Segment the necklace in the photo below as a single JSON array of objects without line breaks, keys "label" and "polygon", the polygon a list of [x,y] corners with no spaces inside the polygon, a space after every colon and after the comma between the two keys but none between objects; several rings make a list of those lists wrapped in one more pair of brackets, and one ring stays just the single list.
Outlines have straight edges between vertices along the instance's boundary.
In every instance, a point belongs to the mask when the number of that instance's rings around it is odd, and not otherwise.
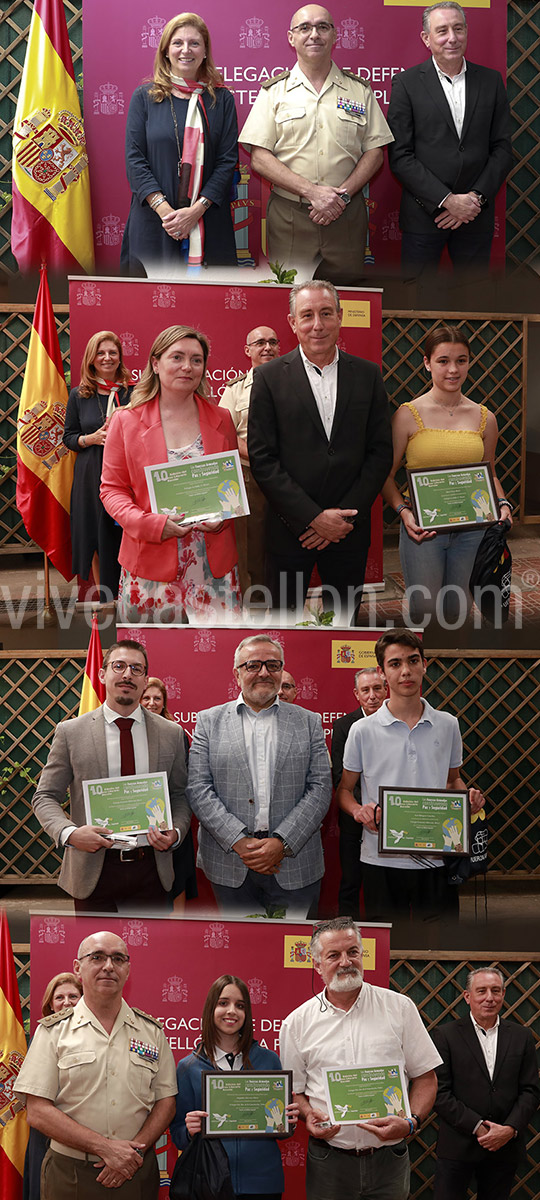
[{"label": "necklace", "polygon": [[453,417],[456,411],[459,407],[461,403],[461,395],[456,404],[449,406],[445,405],[442,401],[438,400],[435,396],[432,397],[437,405],[442,408],[449,417]]}]

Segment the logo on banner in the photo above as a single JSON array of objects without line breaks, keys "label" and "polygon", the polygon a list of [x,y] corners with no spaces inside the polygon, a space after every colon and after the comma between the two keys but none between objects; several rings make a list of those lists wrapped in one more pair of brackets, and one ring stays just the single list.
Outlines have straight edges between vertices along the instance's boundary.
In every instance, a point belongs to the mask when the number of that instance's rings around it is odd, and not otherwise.
[{"label": "logo on banner", "polygon": [[122,349],[125,356],[135,356],[139,354],[139,340],[131,333],[126,331],[120,335],[120,340],[122,345]]},{"label": "logo on banner", "polygon": [[122,931],[122,938],[127,945],[136,946],[142,946],[146,947],[148,944],[148,927],[140,920],[133,919],[127,922]]},{"label": "logo on banner", "polygon": [[40,924],[38,928],[38,940],[40,944],[65,944],[65,927],[61,919],[56,917],[46,917]]},{"label": "logo on banner", "polygon": [[375,640],[370,640],[350,642],[332,640],[331,666],[341,668],[377,667],[376,658],[374,650]]},{"label": "logo on banner", "polygon": [[305,1164],[305,1150],[299,1143],[292,1141],[287,1141],[285,1150],[281,1153],[284,1165],[291,1168],[298,1167],[303,1167]]},{"label": "logo on banner", "polygon": [[381,225],[382,239],[387,242],[392,241],[397,242],[401,240],[401,232],[399,228],[399,210],[393,210],[386,215]]},{"label": "logo on banner", "polygon": [[211,922],[205,929],[203,937],[204,949],[220,949],[229,947],[229,933],[224,923],[220,922]]},{"label": "logo on banner", "polygon": [[240,690],[239,686],[235,682],[231,681],[228,686],[228,700],[234,700],[238,697]]},{"label": "logo on banner", "polygon": [[126,635],[128,639],[135,640],[139,642],[142,646],[147,647],[147,636],[145,631],[139,626],[132,628],[126,629]]},{"label": "logo on banner", "polygon": [[362,938],[363,954],[363,966],[364,972],[369,971],[374,971],[376,964],[376,938]]},{"label": "logo on banner", "polygon": [[168,696],[171,699],[180,699],[182,692],[181,686],[173,676],[164,676],[163,681],[165,685]]},{"label": "logo on banner", "polygon": [[247,297],[246,293],[243,289],[236,287],[232,287],[225,293],[224,304],[226,309],[237,310],[245,310],[247,307]]},{"label": "logo on banner", "polygon": [[245,23],[241,26],[239,37],[241,49],[268,49],[270,44],[269,26],[265,25],[263,17],[255,17],[246,18]]},{"label": "logo on banner", "polygon": [[0,1128],[6,1125],[8,1121],[24,1108],[24,1102],[14,1095],[14,1085],[23,1062],[23,1057],[18,1051],[11,1051],[6,1062],[0,1062]]},{"label": "logo on banner", "polygon": [[253,1005],[266,1005],[268,999],[266,986],[261,979],[254,978],[247,981],[250,998]]},{"label": "logo on banner", "polygon": [[152,303],[154,308],[172,308],[176,307],[176,295],[172,287],[165,284],[157,285],[152,294]]},{"label": "logo on banner", "polygon": [[285,935],[284,940],[284,966],[288,967],[307,968],[311,969],[312,965],[312,961],[310,949],[310,937],[306,937],[291,935]]},{"label": "logo on banner", "polygon": [[35,184],[41,185],[46,195],[53,201],[79,179],[88,166],[82,119],[68,110],[60,110],[51,121],[51,110],[44,107],[24,119],[18,129],[14,130],[13,139],[19,165]]},{"label": "logo on banner", "polygon": [[101,221],[96,227],[95,241],[98,246],[115,246],[120,244],[124,229],[124,224],[119,216],[112,213],[102,217]]},{"label": "logo on banner", "polygon": [[359,21],[353,18],[345,18],[336,28],[337,38],[336,43],[336,47],[348,50],[365,49],[365,32],[363,27],[359,26]]},{"label": "logo on banner", "polygon": [[84,282],[77,286],[76,299],[77,306],[85,306],[89,307],[96,306],[101,306],[102,298],[102,293],[98,284]]},{"label": "logo on banner", "polygon": [[162,32],[166,22],[164,18],[155,15],[154,17],[148,18],[142,29],[141,38],[141,44],[143,49],[151,48],[155,50],[158,48]]},{"label": "logo on banner", "polygon": [[113,83],[108,82],[101,85],[94,94],[93,103],[94,116],[112,116],[124,114],[124,95],[117,85]]},{"label": "logo on banner", "polygon": [[216,652],[216,639],[214,633],[210,630],[200,630],[195,634],[194,641],[194,652],[207,653]]},{"label": "logo on banner", "polygon": [[301,678],[298,687],[298,693],[300,698],[306,700],[313,700],[318,698],[318,686],[314,679],[308,676]]},{"label": "logo on banner", "polygon": [[66,410],[65,405],[59,402],[54,404],[47,412],[47,399],[42,399],[31,408],[26,410],[17,422],[17,430],[21,441],[28,451],[39,459],[50,471],[68,451],[62,441]]},{"label": "logo on banner", "polygon": [[176,1003],[186,1003],[188,998],[188,990],[182,978],[174,974],[166,980],[162,986],[162,994],[161,998],[163,1002]]}]

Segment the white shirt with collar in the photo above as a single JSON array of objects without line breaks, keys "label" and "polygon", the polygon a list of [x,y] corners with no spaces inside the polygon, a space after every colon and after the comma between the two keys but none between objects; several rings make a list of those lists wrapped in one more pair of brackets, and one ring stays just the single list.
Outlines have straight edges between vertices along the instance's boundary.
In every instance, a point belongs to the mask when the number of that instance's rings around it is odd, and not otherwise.
[{"label": "white shirt with collar", "polygon": [[312,390],[327,438],[330,439],[337,399],[337,379],[339,355],[339,351],[336,345],[334,359],[331,363],[321,368],[311,362],[304,353],[303,348],[299,346],[300,355]]},{"label": "white shirt with collar", "polygon": [[466,95],[465,83],[467,66],[465,58],[463,58],[462,65],[459,73],[452,78],[441,69],[432,57],[433,64],[442,87],[450,109],[458,137],[461,137],[464,122]]},{"label": "white shirt with collar", "polygon": [[[462,744],[458,721],[452,714],[432,708],[424,699],[422,716],[411,731],[407,723],[392,715],[386,699],[377,712],[354,723],[348,735],[343,757],[343,769],[361,773],[362,804],[379,803],[379,787],[411,787],[445,789],[449,770],[460,766],[462,762]],[[373,833],[363,826],[361,861],[380,866],[407,869],[438,867],[444,865],[441,857],[423,857],[417,860],[408,855],[382,856],[378,850],[378,834]]]},{"label": "white shirt with collar", "polygon": [[499,1025],[500,1021],[498,1015],[495,1023],[492,1027],[485,1029],[477,1023],[471,1011],[470,1012],[470,1017],[485,1059],[490,1079],[493,1079],[494,1069],[497,1051]]},{"label": "white shirt with collar", "polygon": [[229,1062],[226,1056],[227,1052],[216,1046],[214,1055],[216,1066],[219,1070],[226,1071],[238,1071],[242,1069],[243,1063],[243,1057],[241,1053],[236,1053],[232,1066]]},{"label": "white shirt with collar", "polygon": [[278,737],[277,716],[280,702],[277,695],[272,705],[256,713],[244,700],[241,694],[237,699],[236,706],[240,713],[245,746],[253,787],[255,803],[255,832],[269,830],[269,812],[272,794]]},{"label": "white shirt with collar", "polygon": [[[403,1065],[407,1082],[433,1069],[442,1062],[413,1001],[400,993],[369,984],[364,981],[355,1002],[348,1011],[337,1008],[329,1001],[325,990],[302,1005],[286,1017],[281,1026],[279,1053],[283,1069],[293,1070],[293,1091],[308,1095],[313,1107],[327,1111],[324,1087],[323,1068],[360,1065],[374,1066],[392,1063]],[[343,1125],[340,1131],[330,1142],[337,1147],[358,1149],[384,1145],[377,1138],[360,1127]]]}]

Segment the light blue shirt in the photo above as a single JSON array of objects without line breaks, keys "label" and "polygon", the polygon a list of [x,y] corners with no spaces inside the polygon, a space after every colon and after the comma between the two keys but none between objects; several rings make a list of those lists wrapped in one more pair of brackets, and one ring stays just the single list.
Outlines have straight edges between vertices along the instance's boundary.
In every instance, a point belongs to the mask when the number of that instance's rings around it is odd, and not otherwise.
[{"label": "light blue shirt", "polygon": [[[392,715],[386,700],[376,713],[355,723],[349,732],[343,756],[344,769],[361,773],[362,804],[379,803],[378,787],[409,787],[445,789],[449,770],[460,766],[462,762],[462,743],[457,719],[447,712],[436,710],[423,700],[423,715],[411,731],[405,722]],[[416,859],[408,855],[380,855],[378,851],[378,835],[363,827],[361,861],[374,865],[407,869],[437,867],[443,865],[442,858],[428,858]]]},{"label": "light blue shirt", "polygon": [[257,713],[248,706],[241,695],[237,698],[237,706],[241,714],[243,735],[252,782],[256,807],[255,816],[255,832],[269,829],[269,812],[273,785],[278,733],[277,726],[277,712],[280,704],[277,695],[272,705]]}]

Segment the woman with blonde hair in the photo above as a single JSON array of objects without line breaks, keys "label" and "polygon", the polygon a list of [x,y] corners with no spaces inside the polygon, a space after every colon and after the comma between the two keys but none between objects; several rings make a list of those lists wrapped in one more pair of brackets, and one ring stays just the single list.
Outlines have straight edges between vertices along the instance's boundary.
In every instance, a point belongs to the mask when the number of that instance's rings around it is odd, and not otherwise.
[{"label": "woman with blonde hair", "polygon": [[121,341],[112,331],[99,331],[91,337],[86,347],[81,364],[79,385],[71,390],[67,403],[63,439],[65,445],[76,454],[70,504],[72,555],[72,571],[87,581],[91,571],[97,588],[103,587],[103,597],[108,601],[116,598],[119,579],[118,554],[121,532],[104,509],[99,497],[104,447],[112,414],[116,408],[127,404],[131,394],[130,374],[124,363]]},{"label": "woman with blonde hair", "polygon": [[172,18],[164,28],[154,62],[153,79],[136,89],[130,104],[126,129],[126,170],[133,197],[122,243],[121,265],[130,274],[178,275],[185,264],[195,268],[202,264],[236,266],[237,261],[231,205],[233,183],[238,159],[238,130],[235,103],[213,61],[209,31],[203,19],[195,13],[186,12]]},{"label": "woman with blonde hair", "polygon": [[149,359],[129,406],[115,415],[106,444],[102,476],[101,497],[107,511],[124,528],[119,557],[122,568],[118,604],[118,619],[128,622],[147,621],[174,623],[189,620],[228,619],[241,615],[236,543],[232,520],[212,520],[189,524],[180,517],[151,512],[144,466],[187,461],[237,448],[236,434],[229,412],[208,401],[205,377],[210,344],[204,334],[188,326],[172,326],[158,335],[150,351]]}]

